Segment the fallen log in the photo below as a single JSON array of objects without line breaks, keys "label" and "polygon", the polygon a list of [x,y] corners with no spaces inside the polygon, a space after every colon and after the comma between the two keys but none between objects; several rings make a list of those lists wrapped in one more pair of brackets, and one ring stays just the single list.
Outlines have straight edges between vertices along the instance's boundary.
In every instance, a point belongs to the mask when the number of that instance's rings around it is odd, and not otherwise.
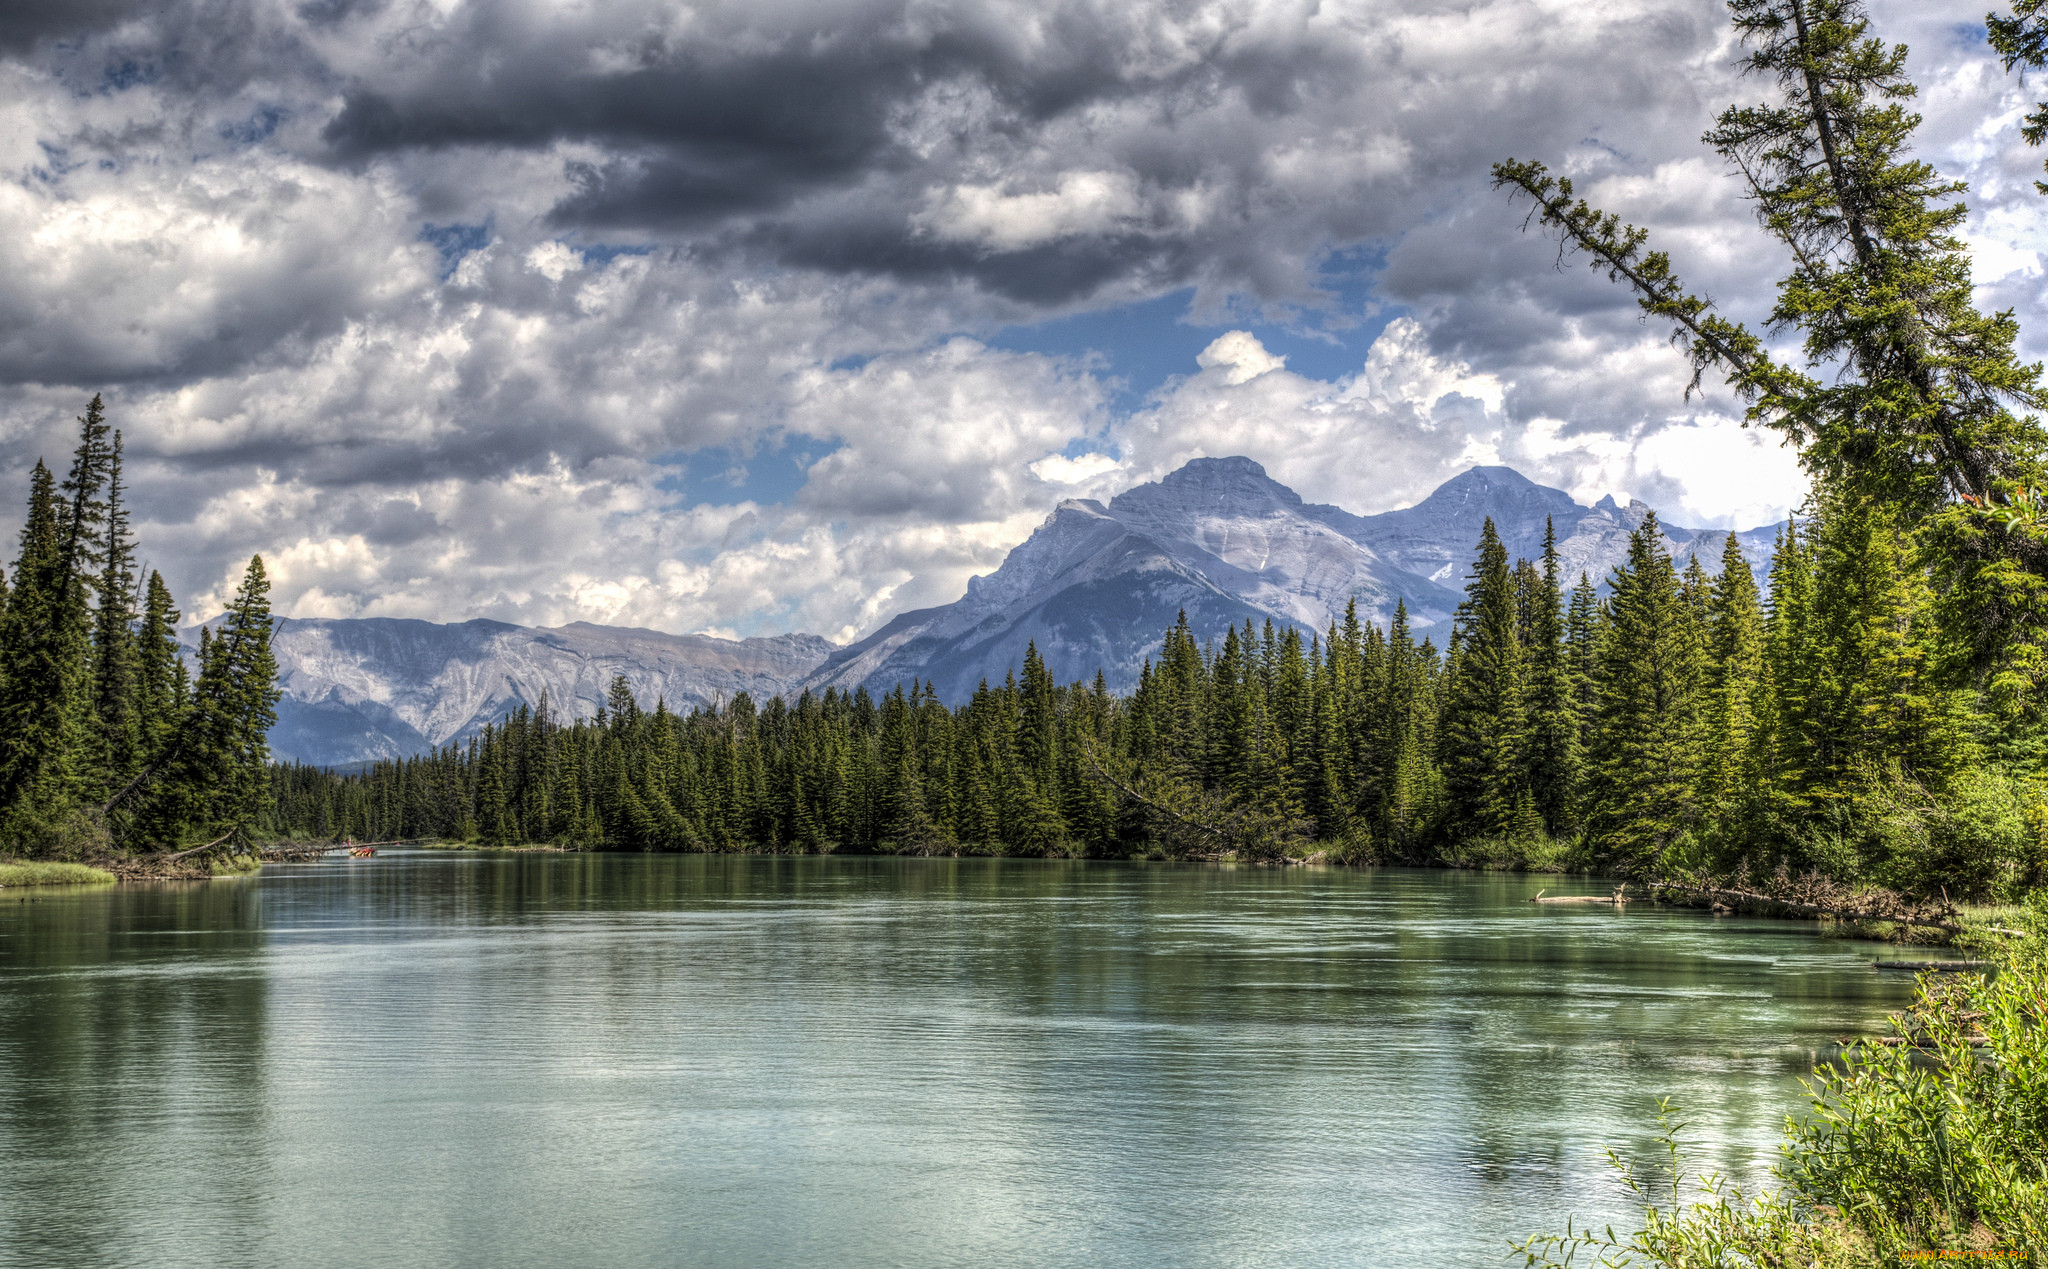
[{"label": "fallen log", "polygon": [[1873,962],[1874,968],[1883,971],[1938,972],[1942,973],[1973,972],[1993,967],[1994,962],[1983,960],[1930,960],[1922,961],[1900,960],[1880,960]]},{"label": "fallen log", "polygon": [[1972,926],[1951,919],[1925,917],[1873,909],[1861,909],[1843,906],[1811,904],[1751,891],[1665,882],[1651,882],[1652,891],[1660,889],[1735,902],[1772,906],[1800,915],[1830,918],[1843,921],[1880,922],[1942,930],[1953,934],[1976,930],[2012,936],[2023,936],[2023,932],[2005,927],[1988,925]]},{"label": "fallen log", "polygon": [[1529,901],[1541,904],[1587,904],[1624,906],[1630,901],[1626,894],[1625,884],[1610,895],[1554,896],[1546,896],[1542,890]]},{"label": "fallen log", "polygon": [[239,832],[238,828],[202,846],[168,854],[155,854],[148,858],[163,862],[171,862],[213,850],[234,837]]},{"label": "fallen log", "polygon": [[311,843],[264,847],[258,851],[261,858],[282,862],[315,859],[327,853],[350,850],[366,847],[378,847],[415,844],[426,839],[396,839],[390,841],[362,842]]}]

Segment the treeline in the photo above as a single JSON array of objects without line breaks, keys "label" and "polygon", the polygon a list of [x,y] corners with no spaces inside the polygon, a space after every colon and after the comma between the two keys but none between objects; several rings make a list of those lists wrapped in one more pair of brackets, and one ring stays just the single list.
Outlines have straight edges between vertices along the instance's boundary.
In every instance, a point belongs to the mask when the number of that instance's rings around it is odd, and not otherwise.
[{"label": "treeline", "polygon": [[150,853],[226,838],[225,847],[266,812],[270,761],[266,741],[276,695],[267,580],[260,557],[253,558],[218,634],[203,631],[194,674],[187,666],[176,637],[180,614],[159,573],[140,581],[123,476],[122,434],[110,430],[98,395],[89,404],[69,473],[60,484],[40,460],[31,473],[28,510],[11,576],[0,578],[0,852],[45,858],[93,858],[122,853]]},{"label": "treeline", "polygon": [[1093,685],[1053,683],[1034,647],[1018,675],[951,709],[917,683],[874,698],[863,688],[678,713],[637,703],[622,678],[595,719],[563,722],[546,705],[517,711],[466,744],[342,778],[305,766],[278,769],[275,832],[315,837],[438,838],[644,850],[821,850],[1261,857],[1319,849],[1349,860],[1599,866],[1620,871],[1815,869],[1919,892],[2004,893],[2033,885],[2044,861],[2044,800],[2032,751],[2006,751],[1968,690],[1939,686],[1929,670],[1927,591],[1897,526],[1878,510],[1829,502],[1778,541],[1768,603],[1731,534],[1717,576],[1671,560],[1654,517],[1644,520],[1604,595],[1583,574],[1566,596],[1555,551],[1511,565],[1490,521],[1445,650],[1413,636],[1400,606],[1385,632],[1355,616],[1319,634],[1248,625],[1201,645],[1182,619],[1127,697]]},{"label": "treeline", "polygon": [[[1797,443],[1816,492],[1807,543],[1775,566],[1769,616],[1758,636],[1740,619],[1708,627],[1717,669],[1700,689],[1674,691],[1681,734],[1705,726],[1705,776],[1690,762],[1677,769],[1712,815],[1694,851],[1798,849],[1836,870],[1966,893],[2017,892],[2038,879],[2042,838],[2042,740],[2048,684],[2048,528],[2040,366],[2017,360],[2014,314],[1975,308],[1961,186],[1913,155],[1907,49],[1873,37],[1862,0],[1728,0],[1748,82],[1772,86],[1768,100],[1725,110],[1704,138],[1744,183],[1762,228],[1787,250],[1770,324],[1774,347],[1685,287],[1643,231],[1591,206],[1535,162],[1497,165],[1496,184],[1533,199],[1536,219],[1671,327],[1699,382],[1711,370],[1745,402],[1747,420]],[[1832,1269],[1939,1259],[2038,1261],[2048,1249],[2048,1048],[2048,972],[2037,894],[2023,940],[1984,931],[2001,945],[1997,975],[1928,975],[1888,1042],[1847,1047],[1815,1072],[1812,1106],[1793,1120],[1771,1191],[1747,1198],[1716,1180],[1685,1175],[1671,1119],[1651,1187],[1625,1166],[1629,1187],[1651,1207],[1633,1235],[1590,1222],[1522,1245],[1526,1264],[1795,1265]],[[2017,0],[2011,17],[1988,16],[1989,35],[2008,69],[2048,65],[2048,2]],[[2032,145],[2048,139],[2048,103],[2020,131]],[[1588,757],[1600,777],[1628,755],[1611,749]]]}]

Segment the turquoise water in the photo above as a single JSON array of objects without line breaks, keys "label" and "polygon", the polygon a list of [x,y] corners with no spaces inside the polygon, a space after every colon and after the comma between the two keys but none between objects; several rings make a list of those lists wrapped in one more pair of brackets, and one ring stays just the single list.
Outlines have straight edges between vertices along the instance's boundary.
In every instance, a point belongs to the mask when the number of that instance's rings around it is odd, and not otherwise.
[{"label": "turquoise water", "polygon": [[373,860],[268,867],[256,878],[0,896],[0,1265],[1502,1266],[1510,1237],[1628,1212],[1601,1150],[1647,1150],[1660,1095],[1684,1103],[1704,1162],[1750,1177],[1769,1167],[1800,1076],[1834,1036],[1870,1029],[1908,997],[1911,982],[1867,967],[1878,948],[1814,938],[1810,926],[1654,909],[1557,908],[1526,903],[1544,880],[1447,872],[981,860],[387,853]]}]

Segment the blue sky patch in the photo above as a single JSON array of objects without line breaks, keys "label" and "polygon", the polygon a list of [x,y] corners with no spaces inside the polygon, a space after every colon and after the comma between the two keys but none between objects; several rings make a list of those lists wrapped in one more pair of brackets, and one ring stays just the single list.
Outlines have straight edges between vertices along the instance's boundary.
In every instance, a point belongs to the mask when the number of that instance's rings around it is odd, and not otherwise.
[{"label": "blue sky patch", "polygon": [[622,245],[603,243],[587,244],[576,248],[583,256],[587,267],[603,268],[620,256],[640,256],[650,254],[654,248],[648,245]]},{"label": "blue sky patch", "polygon": [[440,279],[446,282],[466,255],[487,245],[492,238],[490,225],[487,221],[479,224],[454,223],[443,225],[428,223],[423,225],[419,237],[436,248],[441,260]]},{"label": "blue sky patch", "polygon": [[749,501],[762,505],[786,503],[807,483],[809,466],[843,446],[842,441],[787,434],[747,455],[722,447],[665,455],[658,462],[677,469],[676,473],[657,482],[657,487],[676,496],[681,505],[726,505]]},{"label": "blue sky patch", "polygon": [[285,112],[278,107],[265,105],[247,119],[223,124],[219,131],[223,139],[242,144],[255,144],[271,136],[285,117]]},{"label": "blue sky patch", "polygon": [[1371,296],[1371,279],[1381,262],[1380,253],[1361,249],[1332,255],[1317,280],[1335,299],[1331,313],[1303,312],[1299,323],[1277,323],[1252,314],[1227,312],[1214,320],[1197,321],[1188,316],[1194,288],[1185,288],[1145,301],[1008,328],[985,340],[991,348],[1065,356],[1099,354],[1107,365],[1098,373],[1121,382],[1109,400],[1113,411],[1132,413],[1171,378],[1198,373],[1197,356],[1213,339],[1230,330],[1248,330],[1272,353],[1286,357],[1288,370],[1314,379],[1335,380],[1358,372],[1374,339],[1402,310],[1376,305]]}]

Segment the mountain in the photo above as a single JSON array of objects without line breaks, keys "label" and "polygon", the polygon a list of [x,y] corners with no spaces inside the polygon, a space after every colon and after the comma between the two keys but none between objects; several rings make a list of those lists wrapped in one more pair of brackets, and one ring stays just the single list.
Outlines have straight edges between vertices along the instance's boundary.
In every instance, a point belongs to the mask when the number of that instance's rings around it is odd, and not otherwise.
[{"label": "mountain", "polygon": [[[1361,618],[1384,624],[1403,600],[1418,631],[1444,623],[1456,608],[1484,521],[1491,516],[1512,557],[1539,558],[1547,520],[1555,523],[1567,585],[1583,571],[1599,582],[1626,557],[1627,539],[1650,509],[1639,501],[1584,506],[1505,467],[1474,467],[1449,481],[1416,506],[1368,517],[1304,501],[1246,457],[1195,460],[1157,482],[1135,487],[1105,503],[1078,499],[1065,502],[989,576],[973,578],[957,603],[902,614],[868,637],[834,652],[804,680],[803,687],[887,688],[913,678],[932,681],[943,700],[962,701],[983,680],[998,683],[1034,642],[1057,680],[1091,679],[1099,666],[1113,690],[1128,690],[1178,613],[1185,611],[1198,638],[1213,637],[1248,619],[1324,630],[1356,599]],[[1709,573],[1718,573],[1725,532],[1665,527],[1668,545],[1680,561],[1696,552]],[[1754,569],[1768,560],[1775,524],[1737,535]]]},{"label": "mountain", "polygon": [[445,626],[422,620],[376,619],[282,619],[272,639],[282,693],[269,743],[278,760],[337,766],[413,754],[467,737],[521,704],[536,705],[545,693],[551,710],[565,718],[592,715],[605,700],[612,677],[623,672],[650,709],[658,697],[681,711],[748,691],[759,701],[788,690],[835,648],[818,635],[794,634],[737,641],[577,623],[553,629],[535,629],[483,619]]},{"label": "mountain", "polygon": [[[281,620],[274,641],[283,694],[270,744],[278,758],[332,766],[403,756],[470,736],[510,709],[542,699],[564,718],[595,713],[614,675],[623,673],[644,705],[660,698],[681,711],[748,691],[757,701],[807,688],[888,689],[912,679],[933,681],[944,700],[960,702],[983,680],[999,684],[1033,641],[1060,681],[1092,679],[1099,666],[1113,690],[1127,690],[1182,611],[1200,639],[1249,620],[1324,630],[1355,598],[1362,618],[1383,624],[1403,600],[1418,631],[1441,626],[1456,609],[1484,519],[1492,517],[1512,557],[1540,557],[1546,521],[1554,521],[1568,585],[1583,571],[1599,582],[1625,558],[1628,535],[1650,510],[1640,502],[1584,506],[1505,467],[1475,467],[1453,478],[1413,507],[1371,516],[1306,502],[1247,458],[1199,459],[1108,501],[1066,501],[991,574],[974,578],[954,604],[905,613],[847,648],[804,633],[736,641],[578,624],[545,630],[481,620],[452,625],[393,619]],[[1718,572],[1725,532],[1665,527],[1668,544],[1679,560],[1696,551],[1709,572]],[[1763,569],[1777,525],[1738,534],[1753,568]]]}]

